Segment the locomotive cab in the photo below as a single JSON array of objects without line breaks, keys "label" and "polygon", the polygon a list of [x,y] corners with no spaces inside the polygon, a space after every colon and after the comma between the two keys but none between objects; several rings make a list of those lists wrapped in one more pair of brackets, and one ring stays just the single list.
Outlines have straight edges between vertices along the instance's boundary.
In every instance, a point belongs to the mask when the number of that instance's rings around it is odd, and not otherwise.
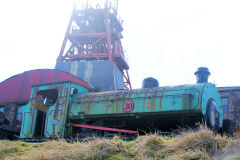
[{"label": "locomotive cab", "polygon": [[33,139],[44,138],[65,137],[70,132],[68,127],[66,127],[67,121],[68,107],[72,100],[72,96],[78,92],[81,93],[86,93],[91,90],[78,84],[74,83],[70,81],[65,81],[67,82],[51,83],[36,85],[32,85],[31,96],[28,105],[23,106],[22,119],[22,125],[20,134],[20,138],[26,138]]}]

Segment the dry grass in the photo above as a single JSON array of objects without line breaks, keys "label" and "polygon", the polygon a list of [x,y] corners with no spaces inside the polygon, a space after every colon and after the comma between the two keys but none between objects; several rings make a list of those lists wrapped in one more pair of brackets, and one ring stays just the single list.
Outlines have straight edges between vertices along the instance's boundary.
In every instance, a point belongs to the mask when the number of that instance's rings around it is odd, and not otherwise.
[{"label": "dry grass", "polygon": [[110,140],[102,140],[98,139],[88,142],[80,142],[68,143],[64,141],[52,141],[40,143],[10,142],[12,141],[0,141],[0,159],[23,159],[28,160],[32,159],[53,160],[77,159],[81,160],[95,160],[99,159],[118,160],[136,159],[143,160],[149,159],[176,160],[198,160],[211,159],[226,148],[233,143],[233,139],[223,136],[215,135],[210,131],[201,129],[197,132],[191,131],[187,132],[183,132],[179,135],[173,137],[161,136],[155,134],[142,136],[138,137],[135,141],[125,142],[116,137]]}]

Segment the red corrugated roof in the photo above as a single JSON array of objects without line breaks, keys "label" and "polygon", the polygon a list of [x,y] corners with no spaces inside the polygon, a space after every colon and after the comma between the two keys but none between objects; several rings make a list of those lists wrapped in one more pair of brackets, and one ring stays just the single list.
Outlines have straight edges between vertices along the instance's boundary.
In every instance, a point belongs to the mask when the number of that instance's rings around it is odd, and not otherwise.
[{"label": "red corrugated roof", "polygon": [[30,96],[31,90],[31,86],[37,84],[52,83],[56,82],[69,81],[76,83],[90,89],[92,89],[88,84],[88,83],[73,75],[69,73],[61,71],[54,69],[40,69],[38,70],[33,70],[27,71],[9,78],[6,80],[0,83],[0,104],[6,103],[9,102],[21,102],[28,101]]}]

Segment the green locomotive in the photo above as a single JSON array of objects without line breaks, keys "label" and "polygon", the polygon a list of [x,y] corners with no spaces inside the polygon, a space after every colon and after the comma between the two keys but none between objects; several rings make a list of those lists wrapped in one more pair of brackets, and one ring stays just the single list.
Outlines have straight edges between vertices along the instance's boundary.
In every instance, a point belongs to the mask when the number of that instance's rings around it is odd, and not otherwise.
[{"label": "green locomotive", "polygon": [[221,128],[223,123],[222,106],[221,100],[217,88],[212,83],[203,83],[188,85],[147,88],[141,89],[100,92],[94,92],[90,89],[84,86],[68,81],[63,82],[37,85],[32,86],[31,97],[27,105],[23,106],[22,119],[22,125],[20,134],[20,138],[52,138],[57,137],[70,138],[76,136],[85,137],[89,135],[105,135],[106,133],[129,134],[135,134],[147,132],[155,132],[159,130],[163,131],[170,128],[176,128],[176,126],[185,127],[193,127],[198,122],[205,122],[208,126],[217,131]]}]

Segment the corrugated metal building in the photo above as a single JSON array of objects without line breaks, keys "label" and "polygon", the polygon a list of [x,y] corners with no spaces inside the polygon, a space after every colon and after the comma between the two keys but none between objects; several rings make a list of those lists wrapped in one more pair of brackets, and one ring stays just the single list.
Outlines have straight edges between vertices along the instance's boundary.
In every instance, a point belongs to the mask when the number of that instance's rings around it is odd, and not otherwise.
[{"label": "corrugated metal building", "polygon": [[58,70],[52,69],[41,69],[37,70],[33,70],[27,71],[9,78],[6,80],[0,83],[0,105],[4,105],[4,104],[12,102],[17,103],[24,103],[28,101],[30,94],[31,90],[31,86],[35,84],[40,84],[57,82],[66,81],[71,81],[78,84],[91,88],[86,82],[73,75],[69,73]]},{"label": "corrugated metal building", "polygon": [[106,60],[102,61],[98,60],[100,61],[72,61],[64,62],[60,61],[56,64],[55,68],[63,71],[68,72],[82,79],[92,86],[96,88],[100,88],[101,91],[105,91],[120,90],[124,89],[124,84],[123,75],[122,73],[114,62],[110,60]]}]

